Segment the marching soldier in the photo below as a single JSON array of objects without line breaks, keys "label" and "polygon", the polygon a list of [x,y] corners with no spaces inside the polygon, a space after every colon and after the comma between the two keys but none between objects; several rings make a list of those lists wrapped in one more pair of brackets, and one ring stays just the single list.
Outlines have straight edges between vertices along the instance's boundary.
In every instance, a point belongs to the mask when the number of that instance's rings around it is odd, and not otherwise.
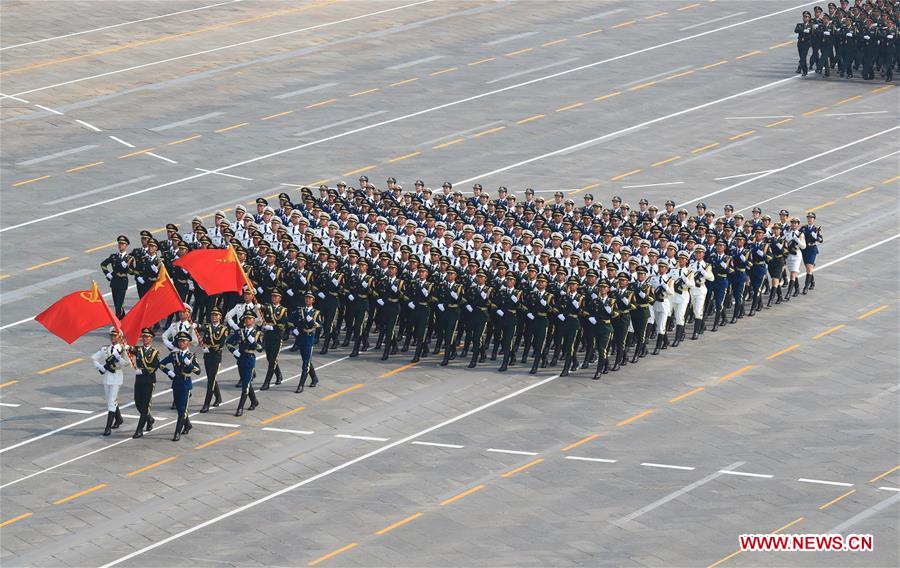
[{"label": "marching soldier", "polygon": [[704,309],[707,292],[706,283],[714,280],[714,276],[708,262],[704,259],[705,255],[705,248],[701,245],[696,245],[693,250],[694,256],[688,266],[692,273],[692,284],[689,289],[694,318],[694,328],[691,340],[697,340],[705,328],[704,321]]},{"label": "marching soldier", "polygon": [[263,351],[262,336],[256,325],[256,315],[253,311],[249,310],[243,314],[241,328],[233,332],[226,343],[236,358],[240,377],[241,395],[235,416],[242,416],[244,404],[249,397],[250,401],[249,410],[254,410],[259,404],[252,383],[255,374],[256,360],[256,353]]},{"label": "marching soldier", "polygon": [[584,297],[578,293],[579,281],[576,277],[570,277],[566,283],[566,292],[559,297],[556,303],[557,317],[561,331],[561,348],[564,359],[564,365],[560,377],[568,376],[570,369],[577,369],[577,361],[574,353],[580,329],[579,319],[583,309]]},{"label": "marching soldier", "polygon": [[229,335],[228,327],[222,323],[222,311],[217,307],[213,307],[210,313],[210,322],[201,326],[200,332],[202,337],[204,366],[207,378],[206,393],[200,413],[208,413],[210,406],[217,407],[221,404],[222,399],[217,377],[222,358],[222,353]]},{"label": "marching soldier", "polygon": [[729,284],[729,278],[733,270],[731,264],[733,259],[726,253],[726,243],[723,239],[716,240],[716,251],[709,257],[709,262],[712,268],[714,279],[711,287],[714,295],[715,317],[712,329],[713,332],[717,331],[720,325],[725,325],[726,316],[722,309]]},{"label": "marching soldier", "polygon": [[525,298],[527,312],[526,317],[531,323],[531,333],[532,349],[534,356],[534,361],[529,374],[536,374],[539,366],[543,369],[547,365],[545,344],[548,336],[549,316],[553,312],[554,296],[547,292],[547,287],[549,280],[546,275],[542,274],[537,277],[537,288]]},{"label": "marching soldier", "polygon": [[464,287],[457,282],[457,270],[453,267],[448,267],[445,275],[446,279],[438,286],[436,291],[435,306],[438,311],[436,315],[436,344],[433,354],[438,354],[443,345],[444,353],[440,366],[445,366],[456,357],[456,347],[455,338],[460,316],[460,307],[464,301]]},{"label": "marching soldier", "polygon": [[688,251],[682,250],[677,253],[676,265],[672,271],[673,286],[672,307],[672,312],[675,322],[675,337],[671,346],[676,347],[684,340],[685,332],[685,316],[690,301],[689,288],[692,284],[692,273],[688,267],[689,255]]},{"label": "marching soldier", "polygon": [[102,377],[108,414],[103,436],[109,436],[112,429],[118,428],[123,422],[117,399],[119,390],[123,382],[122,366],[126,355],[125,350],[127,346],[120,342],[119,331],[114,327],[109,330],[110,343],[100,348],[92,357],[93,364]]},{"label": "marching soldier", "polygon": [[732,271],[728,274],[729,284],[731,291],[734,304],[734,310],[730,323],[733,324],[744,315],[744,292],[747,275],[751,263],[750,252],[746,247],[745,242],[745,237],[742,233],[734,236],[733,244],[729,252]]},{"label": "marching soldier", "polygon": [[754,230],[754,240],[750,247],[750,253],[751,265],[749,274],[752,294],[751,295],[751,306],[749,316],[753,316],[755,311],[760,311],[762,308],[762,286],[767,274],[767,269],[768,263],[771,259],[769,252],[769,244],[765,239],[765,230],[760,227]]},{"label": "marching soldier", "polygon": [[302,393],[308,376],[312,377],[311,388],[318,384],[318,380],[311,362],[312,349],[316,339],[317,332],[321,327],[322,316],[314,306],[316,296],[309,290],[304,297],[304,305],[296,309],[291,318],[292,333],[296,338],[295,345],[299,345],[299,349],[302,361],[301,378],[295,393]]},{"label": "marching soldier", "polygon": [[270,382],[274,374],[277,387],[283,380],[283,376],[278,359],[288,322],[288,313],[286,308],[280,304],[282,297],[280,289],[274,288],[270,292],[271,303],[265,305],[261,308],[263,325],[262,324],[264,346],[267,362],[267,369],[266,376],[260,390],[264,391],[269,389]]},{"label": "marching soldier", "polygon": [[499,329],[501,349],[503,353],[503,362],[498,371],[502,372],[507,370],[508,366],[515,363],[512,351],[512,343],[516,330],[518,312],[521,308],[521,292],[516,289],[516,275],[510,272],[505,275],[505,286],[500,288],[494,294],[492,300],[497,318],[497,325]]},{"label": "marching soldier", "polygon": [[617,286],[615,291],[612,295],[615,307],[612,322],[616,352],[616,359],[610,371],[616,371],[627,364],[628,337],[631,326],[631,312],[635,307],[632,290],[630,286],[630,277],[627,272],[622,272],[617,277]]},{"label": "marching soldier", "polygon": [[426,329],[430,313],[431,298],[433,283],[428,281],[428,268],[424,265],[418,267],[418,278],[414,283],[407,287],[407,292],[410,299],[408,305],[411,311],[412,333],[416,342],[416,351],[411,363],[418,363],[421,357],[428,355],[428,348],[425,341]]},{"label": "marching soldier", "polygon": [[315,286],[317,293],[319,310],[322,314],[324,322],[321,335],[323,339],[323,344],[319,354],[324,355],[328,353],[329,348],[337,348],[337,334],[336,323],[339,298],[343,288],[343,275],[337,271],[337,258],[333,255],[329,255],[327,262],[327,269],[320,272],[317,276]]},{"label": "marching soldier", "polygon": [[594,334],[596,348],[598,355],[598,363],[593,380],[599,380],[601,374],[609,373],[608,350],[613,334],[612,320],[617,316],[615,301],[609,295],[609,282],[605,279],[598,282],[598,297],[590,303],[590,315],[588,319],[589,323],[596,326]]},{"label": "marching soldier", "polygon": [[631,319],[636,347],[631,363],[638,363],[638,358],[646,356],[646,345],[647,327],[650,316],[650,305],[654,303],[654,295],[647,281],[648,269],[642,265],[636,268],[637,280],[631,283],[634,300],[634,307],[631,311]]},{"label": "marching soldier", "polygon": [[485,348],[483,341],[488,319],[488,310],[491,300],[492,288],[485,285],[487,274],[482,268],[477,270],[475,284],[466,291],[466,309],[470,315],[469,320],[470,328],[465,341],[466,345],[472,343],[472,358],[467,368],[475,368],[479,357],[483,355]]},{"label": "marching soldier", "polygon": [[668,319],[672,311],[671,298],[675,295],[674,286],[674,279],[670,272],[670,266],[667,260],[662,258],[657,261],[657,272],[648,280],[654,296],[653,310],[657,335],[657,341],[652,355],[658,355],[662,349],[667,349],[669,345],[668,334]]},{"label": "marching soldier", "polygon": [[811,211],[807,215],[807,224],[801,230],[806,247],[802,249],[801,253],[806,270],[806,274],[802,293],[806,294],[808,290],[815,290],[815,281],[813,273],[818,252],[818,244],[823,242],[821,227],[815,225],[816,213]]},{"label": "marching soldier", "polygon": [[125,296],[128,286],[128,276],[135,272],[135,259],[128,251],[129,239],[123,235],[118,235],[117,240],[118,252],[112,254],[100,264],[101,270],[110,284],[116,316],[120,319],[125,316],[124,304]]},{"label": "marching soldier", "polygon": [[145,427],[148,432],[152,430],[155,420],[151,414],[152,398],[156,381],[156,372],[160,367],[159,351],[152,346],[154,334],[151,328],[144,328],[141,333],[141,339],[142,345],[130,348],[136,365],[135,372],[134,397],[135,406],[140,415],[139,421],[133,438],[141,438]]},{"label": "marching soldier", "polygon": [[351,274],[347,282],[347,316],[348,322],[347,339],[353,341],[353,348],[349,357],[358,357],[363,339],[363,325],[369,306],[369,297],[375,293],[375,280],[369,273],[369,263],[367,259],[363,258],[358,261],[358,270]]},{"label": "marching soldier", "polygon": [[377,290],[379,310],[382,314],[382,326],[378,343],[384,342],[384,350],[381,360],[387,360],[390,354],[395,354],[398,347],[395,332],[399,315],[400,304],[405,293],[405,282],[397,276],[398,265],[392,260],[388,265],[388,275],[379,285]]},{"label": "marching soldier", "polygon": [[[176,407],[178,414],[173,441],[179,441],[182,434],[187,435],[192,427],[189,419],[188,410],[189,399],[192,386],[191,374],[199,374],[201,370],[194,354],[189,348],[192,341],[192,336],[185,332],[180,332],[174,337],[178,348],[160,361],[160,367],[169,377],[172,381],[172,388],[176,403]],[[163,365],[171,365],[171,369],[166,369]]]}]

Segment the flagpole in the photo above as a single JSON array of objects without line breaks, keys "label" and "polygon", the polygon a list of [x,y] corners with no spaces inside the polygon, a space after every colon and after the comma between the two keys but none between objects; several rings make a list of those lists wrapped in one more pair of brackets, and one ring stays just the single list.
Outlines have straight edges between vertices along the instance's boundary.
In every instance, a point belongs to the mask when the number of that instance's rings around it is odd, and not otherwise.
[{"label": "flagpole", "polygon": [[[133,369],[136,369],[137,367],[134,357],[126,341],[125,342],[124,332],[122,331],[118,317],[114,315],[103,297],[100,294],[100,298],[107,313],[113,323],[114,328],[118,334],[119,338],[119,343],[128,356],[130,362]],[[95,280],[92,280],[92,288],[100,292]]]},{"label": "flagpole", "polygon": [[251,295],[253,302],[257,307],[257,312],[259,313],[260,319],[263,319],[260,306],[256,295],[255,288],[244,270],[243,266],[237,256],[232,244],[228,244],[229,253],[235,260],[235,262],[238,267]]}]

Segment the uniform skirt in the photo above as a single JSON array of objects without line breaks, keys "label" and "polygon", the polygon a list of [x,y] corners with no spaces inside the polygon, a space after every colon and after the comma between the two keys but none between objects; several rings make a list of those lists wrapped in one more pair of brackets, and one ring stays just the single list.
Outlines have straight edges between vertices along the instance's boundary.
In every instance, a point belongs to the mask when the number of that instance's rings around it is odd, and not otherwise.
[{"label": "uniform skirt", "polygon": [[789,254],[787,258],[787,268],[789,272],[799,272],[801,265],[801,254]]},{"label": "uniform skirt", "polygon": [[768,273],[771,278],[781,278],[782,272],[785,266],[785,261],[784,257],[780,257],[774,259],[768,263]]},{"label": "uniform skirt", "polygon": [[804,264],[810,264],[815,265],[816,259],[818,254],[818,250],[817,246],[808,246],[802,250],[802,256]]}]

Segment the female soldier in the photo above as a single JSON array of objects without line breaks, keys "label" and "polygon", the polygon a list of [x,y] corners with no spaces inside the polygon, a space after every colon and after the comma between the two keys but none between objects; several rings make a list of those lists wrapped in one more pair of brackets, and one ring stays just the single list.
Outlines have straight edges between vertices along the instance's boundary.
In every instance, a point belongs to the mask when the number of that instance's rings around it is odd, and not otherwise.
[{"label": "female soldier", "polygon": [[118,393],[123,381],[122,364],[126,356],[125,351],[127,346],[120,343],[119,331],[115,328],[110,328],[109,332],[110,344],[102,347],[91,357],[95,367],[101,375],[104,388],[108,413],[106,425],[103,435],[108,437],[111,433],[111,429],[118,428],[123,422],[117,399]]},{"label": "female soldier", "polygon": [[806,268],[806,276],[802,293],[806,294],[808,290],[815,290],[815,283],[813,271],[818,253],[818,244],[823,242],[823,238],[821,234],[821,227],[815,225],[816,213],[811,211],[807,215],[807,224],[803,227],[802,232],[806,243],[806,247],[802,252],[803,261]]},{"label": "female soldier", "polygon": [[768,271],[771,281],[770,293],[767,306],[771,306],[774,297],[777,296],[776,305],[782,302],[781,278],[785,265],[785,257],[787,254],[785,239],[782,233],[782,225],[777,223],[771,226],[772,234],[768,239],[770,250],[771,259],[768,264]]},{"label": "female soldier", "polygon": [[794,31],[797,35],[797,45],[799,57],[799,63],[797,73],[802,73],[803,76],[806,76],[808,72],[807,55],[810,49],[812,41],[813,27],[811,19],[811,13],[808,11],[803,11],[803,22],[796,24]]},{"label": "female soldier", "polygon": [[806,242],[804,237],[804,233],[800,230],[800,219],[795,217],[790,220],[790,227],[788,232],[785,236],[785,240],[787,251],[787,259],[786,261],[789,278],[788,288],[785,294],[784,301],[789,301],[793,290],[793,295],[797,296],[799,292],[799,283],[798,276],[801,265],[802,256],[802,252],[806,247]]},{"label": "female soldier", "polygon": [[[177,349],[172,351],[167,357],[160,361],[160,367],[169,377],[172,381],[172,388],[178,414],[173,441],[179,441],[181,434],[188,434],[192,427],[188,415],[188,406],[190,394],[192,387],[191,374],[200,374],[201,370],[194,353],[188,348],[192,341],[191,335],[186,332],[180,332],[174,337]],[[164,368],[163,365],[171,365],[171,369]]]},{"label": "female soldier", "polygon": [[227,341],[227,345],[232,349],[232,354],[236,357],[239,373],[241,389],[242,389],[238,407],[234,416],[241,416],[243,412],[243,406],[248,397],[251,403],[247,410],[253,410],[259,405],[253,388],[252,381],[255,375],[256,353],[263,351],[262,334],[255,325],[256,315],[253,311],[247,310],[243,315],[241,328],[233,332]]}]

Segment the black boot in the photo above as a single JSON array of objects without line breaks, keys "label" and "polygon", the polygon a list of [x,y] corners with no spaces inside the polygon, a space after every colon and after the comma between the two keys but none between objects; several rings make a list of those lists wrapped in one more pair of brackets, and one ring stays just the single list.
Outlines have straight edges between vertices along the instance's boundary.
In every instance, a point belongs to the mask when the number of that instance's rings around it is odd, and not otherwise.
[{"label": "black boot", "polygon": [[275,380],[276,378],[275,384],[276,386],[280,385],[283,381],[283,375],[281,370],[280,365],[275,367]]},{"label": "black boot", "polygon": [[411,359],[411,363],[417,363],[420,361],[420,357],[424,347],[424,342],[420,342],[416,347],[414,356],[412,360]]},{"label": "black boot", "polygon": [[385,341],[383,353],[381,359],[383,361],[388,360],[389,355],[391,346],[391,342],[387,341],[386,343]]},{"label": "black boot", "polygon": [[[776,295],[776,289],[773,287],[770,291],[766,307],[771,307],[772,303],[773,302]],[[778,290],[780,291],[780,287]]]},{"label": "black boot", "polygon": [[324,338],[322,347],[321,348],[319,352],[320,355],[325,355],[328,353],[329,347],[329,339],[325,338]]},{"label": "black boot", "polygon": [[179,441],[181,437],[182,430],[184,421],[184,417],[180,414],[177,418],[175,430],[172,441]]},{"label": "black boot", "polygon": [[783,294],[781,289],[779,286],[776,291],[776,299],[775,304],[777,305],[782,303],[783,301]]},{"label": "black boot", "polygon": [[248,388],[248,397],[250,404],[246,410],[251,411],[255,410],[258,406],[258,400],[256,396],[255,391],[252,384]]},{"label": "black boot", "polygon": [[560,377],[564,377],[569,375],[569,372],[572,365],[572,355],[564,355],[564,363],[562,372],[560,373]]},{"label": "black boot", "polygon": [[656,327],[655,326],[655,321],[654,323],[650,329],[648,338],[651,339],[655,339],[657,335]]},{"label": "black boot", "polygon": [[593,358],[594,352],[594,346],[592,345],[586,350],[585,357],[581,365],[580,369],[587,369],[590,363]]},{"label": "black boot", "polygon": [[346,347],[349,346],[351,338],[350,334],[348,333],[345,337],[344,341],[341,345],[342,347]]},{"label": "black boot", "polygon": [[155,418],[153,418],[148,412],[146,424],[145,431],[149,432],[152,431],[155,422]]},{"label": "black boot", "polygon": [[309,369],[309,374],[311,379],[310,388],[314,388],[318,385],[319,381],[317,376],[316,371],[312,364],[310,362]]},{"label": "black boot", "polygon": [[643,346],[643,342],[638,342],[636,346],[634,354],[631,360],[631,364],[636,364],[642,351]]},{"label": "black boot", "polygon": [[807,274],[804,279],[804,284],[802,292],[803,295],[807,294],[807,293],[810,288],[811,281],[810,280],[810,275]]},{"label": "black boot", "polygon": [[734,305],[733,314],[730,322],[731,324],[735,324],[736,323],[739,316],[741,304],[743,302],[736,302]]},{"label": "black boot", "polygon": [[137,427],[133,435],[133,438],[139,438],[143,437],[143,430],[147,420],[147,414],[141,414]]},{"label": "black boot", "polygon": [[475,368],[478,360],[479,353],[477,349],[473,349],[472,356],[470,361],[468,365],[468,368]]},{"label": "black boot", "polygon": [[540,354],[536,354],[534,358],[534,360],[533,364],[529,373],[533,375],[537,373],[539,365],[541,358]]},{"label": "black boot", "polygon": [[192,428],[192,424],[191,424],[189,416],[185,416],[184,421],[182,432],[183,435],[187,435],[190,431]]},{"label": "black boot", "polygon": [[455,350],[455,346],[450,346],[448,345],[444,352],[442,360],[439,366],[446,366],[448,365],[452,355]]},{"label": "black boot", "polygon": [[691,339],[692,340],[696,340],[699,338],[700,328],[703,320],[695,319],[694,324],[693,333]]},{"label": "black boot", "polygon": [[498,370],[499,372],[503,372],[507,370],[509,361],[511,356],[510,353],[505,353],[503,356],[503,360],[501,365],[499,369]]},{"label": "black boot", "polygon": [[669,334],[665,333],[663,334],[662,335],[663,339],[663,343],[661,348],[662,350],[666,350],[669,346],[669,342],[668,335]]},{"label": "black boot", "polygon": [[718,331],[719,323],[720,325],[721,314],[721,310],[717,308],[715,312],[713,327],[712,327],[711,331],[714,332]]},{"label": "black boot", "polygon": [[235,412],[235,416],[242,416],[243,412],[243,408],[246,401],[247,396],[246,391],[242,390],[241,397],[240,395],[239,403]]},{"label": "black boot", "polygon": [[750,310],[748,314],[747,313],[748,317],[752,317],[755,315],[755,311],[757,304],[757,300],[756,296],[752,296],[750,302]]},{"label": "black boot", "polygon": [[623,354],[622,350],[617,348],[615,356],[615,360],[613,365],[610,371],[614,372],[619,370],[621,366],[621,362]]},{"label": "black boot", "polygon": [[304,389],[306,381],[308,375],[308,371],[304,368],[301,373],[300,381],[294,393],[302,393]]},{"label": "black boot", "polygon": [[400,351],[400,352],[404,353],[408,352],[410,346],[411,340],[411,333],[406,336],[403,347]]},{"label": "black boot", "polygon": [[809,289],[812,290],[816,289],[815,288],[815,278],[814,274],[810,274],[809,276],[810,280],[810,285]]},{"label": "black boot", "polygon": [[496,361],[499,348],[499,343],[495,341],[494,345],[490,359],[492,361]]},{"label": "black boot", "polygon": [[124,421],[120,411],[120,409],[117,405],[114,415],[115,419],[111,429],[116,429],[123,424]]},{"label": "black boot", "polygon": [[604,370],[606,359],[601,356],[598,360],[598,364],[594,375],[592,380],[599,380],[600,376]]},{"label": "black boot", "polygon": [[684,325],[675,325],[675,336],[671,346],[674,348],[678,346],[681,342],[682,336],[684,329]]},{"label": "black boot", "polygon": [[657,335],[656,343],[655,347],[652,353],[653,355],[657,355],[659,354],[662,347],[663,337],[662,333]]},{"label": "black boot", "polygon": [[105,428],[102,436],[107,436],[111,435],[111,430],[113,421],[115,417],[115,411],[108,411],[107,420]]},{"label": "black boot", "polygon": [[270,389],[270,383],[273,373],[272,369],[270,368],[267,373],[263,383],[262,384],[260,388],[261,391],[265,391]]}]

